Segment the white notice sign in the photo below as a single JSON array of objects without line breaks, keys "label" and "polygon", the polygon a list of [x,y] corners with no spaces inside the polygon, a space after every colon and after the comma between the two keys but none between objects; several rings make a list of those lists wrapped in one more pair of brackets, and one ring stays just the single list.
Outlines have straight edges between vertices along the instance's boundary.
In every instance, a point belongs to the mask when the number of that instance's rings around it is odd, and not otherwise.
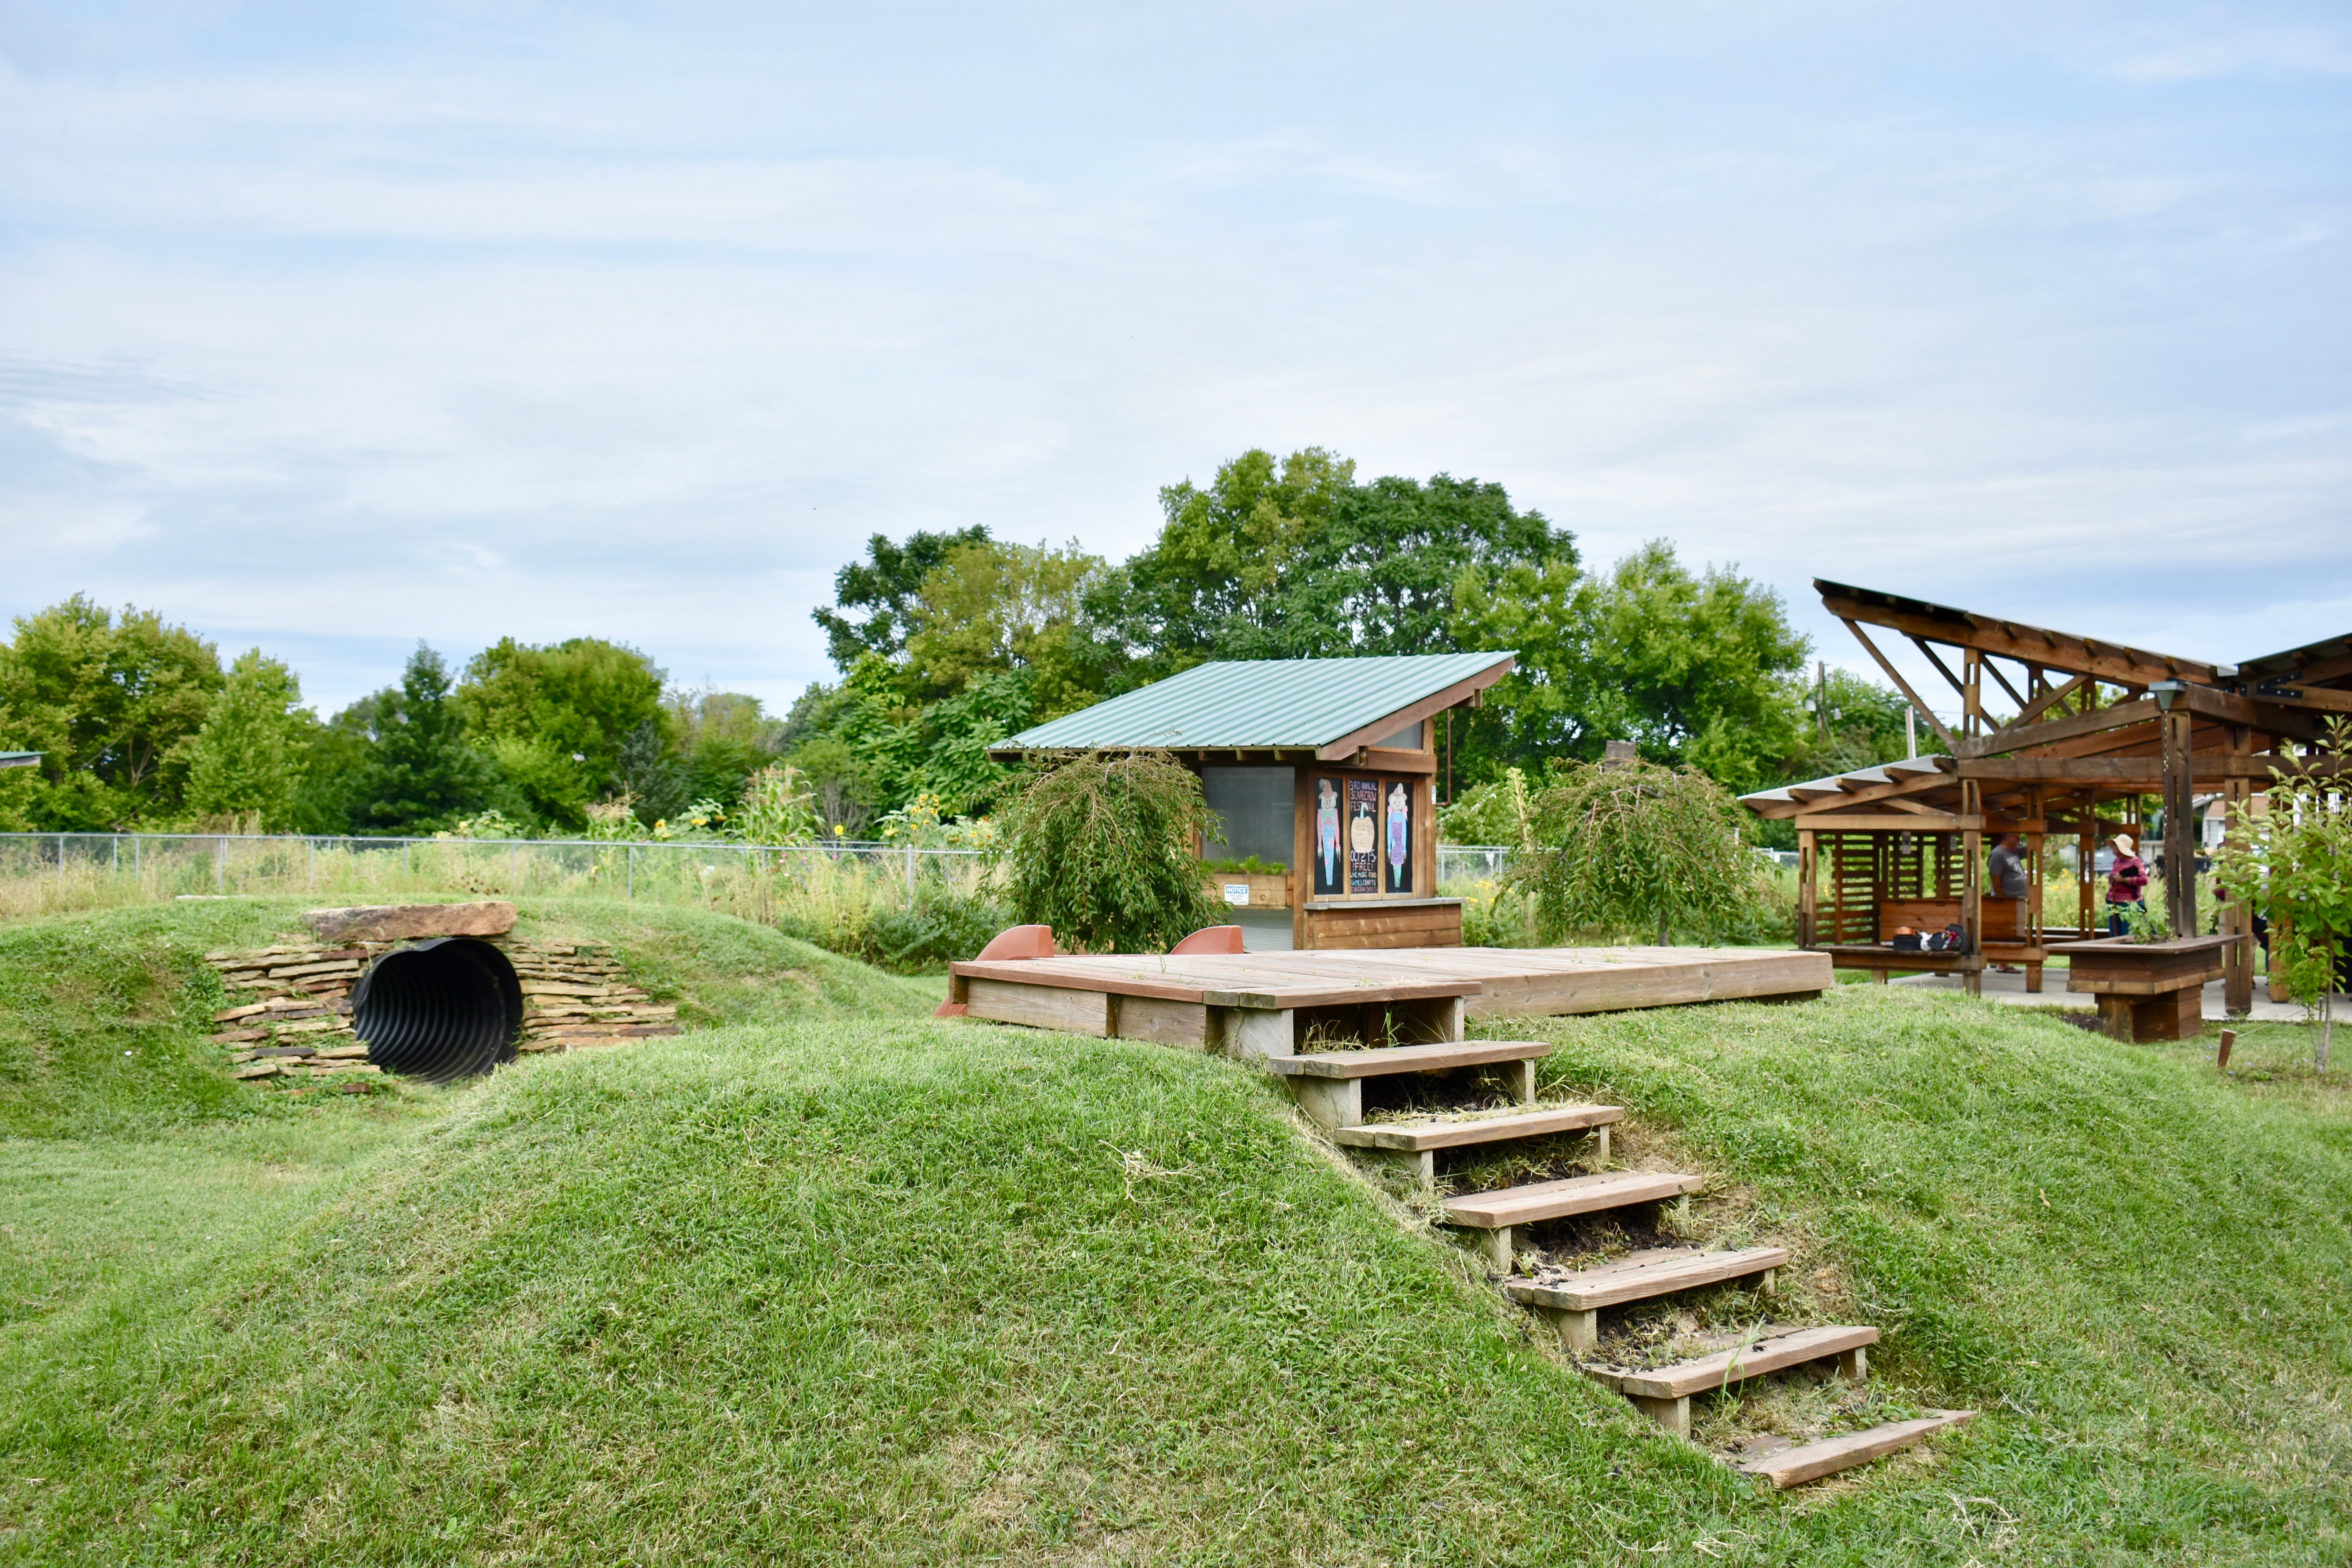
[{"label": "white notice sign", "polygon": [[1246,907],[1250,901],[1250,889],[1247,883],[1223,884],[1224,900],[1231,906]]}]

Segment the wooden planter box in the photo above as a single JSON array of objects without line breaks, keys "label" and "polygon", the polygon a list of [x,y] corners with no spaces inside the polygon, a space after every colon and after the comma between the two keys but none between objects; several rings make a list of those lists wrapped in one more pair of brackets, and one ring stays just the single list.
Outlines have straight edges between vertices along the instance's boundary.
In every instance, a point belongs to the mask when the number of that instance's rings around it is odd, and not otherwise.
[{"label": "wooden planter box", "polygon": [[[1220,903],[1254,909],[1289,908],[1291,903],[1291,878],[1287,875],[1260,875],[1211,872],[1207,879],[1211,897]],[[1245,885],[1248,890],[1246,905],[1233,903],[1227,889]]]},{"label": "wooden planter box", "polygon": [[2095,995],[2104,1030],[2115,1037],[2139,1041],[2193,1038],[2202,1028],[2201,993],[2205,984],[2222,978],[2230,948],[2248,939],[2241,935],[2213,935],[2141,944],[2120,938],[2067,944],[2061,950],[2070,963],[2069,991]]}]

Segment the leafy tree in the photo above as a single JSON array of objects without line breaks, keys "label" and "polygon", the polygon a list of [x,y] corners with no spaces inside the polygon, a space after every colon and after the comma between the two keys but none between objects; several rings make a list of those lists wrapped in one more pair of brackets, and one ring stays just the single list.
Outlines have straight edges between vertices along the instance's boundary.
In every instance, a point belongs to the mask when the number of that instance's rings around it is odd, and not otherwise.
[{"label": "leafy tree", "polygon": [[622,776],[625,749],[633,778],[662,784],[665,806],[685,801],[684,782],[648,758],[644,726],[662,736],[664,672],[640,651],[594,637],[578,637],[546,646],[523,645],[508,637],[470,659],[456,698],[469,733],[485,742],[533,814],[574,830],[585,826],[585,805],[609,789],[631,790],[632,781]]},{"label": "leafy tree", "polygon": [[80,595],[16,622],[14,642],[0,647],[0,749],[43,751],[37,783],[12,786],[22,794],[17,812],[27,826],[50,831],[103,831],[170,819],[182,808],[193,741],[210,716],[225,682],[215,647],[183,627],[166,626],[156,613],[126,607],[119,617]]},{"label": "leafy tree", "polygon": [[1121,649],[1095,633],[1088,621],[1087,600],[1106,582],[1106,563],[1072,544],[1065,550],[982,542],[960,545],[948,552],[921,584],[904,651],[908,690],[918,701],[958,698],[983,677],[1026,670],[1033,676],[1025,686],[1029,721],[1039,721],[1093,704],[1121,660]]},{"label": "leafy tree", "polygon": [[1285,635],[1286,594],[1311,540],[1332,527],[1339,503],[1353,483],[1353,462],[1311,447],[1279,461],[1264,449],[1253,449],[1221,466],[1205,489],[1187,479],[1160,491],[1164,524],[1153,545],[1127,563],[1116,610],[1125,639],[1150,651],[1158,675],[1213,658],[1286,657],[1283,650],[1299,639]]},{"label": "leafy tree", "polygon": [[496,773],[490,759],[466,741],[464,718],[451,697],[453,680],[443,658],[422,642],[407,662],[400,687],[377,694],[372,746],[355,785],[354,824],[362,829],[402,835],[430,834],[491,803]]},{"label": "leafy tree", "polygon": [[289,811],[291,831],[317,835],[341,835],[353,833],[387,691],[362,697],[307,734],[297,787]]},{"label": "leafy tree", "polygon": [[735,799],[751,776],[773,762],[782,750],[784,722],[766,714],[760,699],[744,694],[703,689],[674,692],[668,697],[666,725],[687,772],[687,790],[694,798]]},{"label": "leafy tree", "polygon": [[[2352,804],[2343,793],[2340,774],[2310,774],[2275,768],[2262,811],[2233,806],[2231,830],[2217,863],[2218,878],[2235,896],[2240,889],[2269,921],[2272,964],[2294,998],[2318,1012],[2322,1026],[2315,1045],[2315,1070],[2327,1071],[2332,1046],[2333,1002],[2352,942]],[[2352,722],[2330,717],[2326,748],[2307,753],[2340,760],[2352,753]]]},{"label": "leafy tree", "polygon": [[[812,616],[827,633],[829,656],[845,675],[868,653],[892,658],[902,652],[915,622],[915,611],[925,580],[958,548],[988,542],[986,528],[974,525],[949,532],[915,531],[902,546],[877,533],[868,540],[867,561],[846,563],[835,574],[835,606],[816,608]],[[855,620],[844,611],[866,610],[865,617]]]},{"label": "leafy tree", "polygon": [[647,718],[622,742],[615,756],[610,778],[613,792],[635,803],[637,813],[658,826],[678,814],[692,797],[690,774],[686,763],[672,753],[659,720]]},{"label": "leafy tree", "polygon": [[1724,568],[1693,575],[1664,542],[1653,542],[1601,576],[1572,577],[1560,568],[1506,573],[1493,582],[1460,581],[1454,637],[1468,647],[1516,647],[1519,668],[1488,693],[1479,712],[1456,715],[1458,761],[1469,779],[1488,778],[1505,765],[1535,766],[1548,757],[1595,758],[1609,739],[1633,740],[1650,755],[1699,767],[1737,790],[1759,787],[1769,779],[1802,733],[1796,681],[1808,644],[1789,624],[1778,595]]},{"label": "leafy tree", "polygon": [[1843,670],[1825,670],[1801,698],[1811,720],[1801,725],[1799,744],[1778,768],[1779,780],[1803,780],[1866,768],[1903,758],[1907,751],[1906,715],[1910,704],[1898,691]]},{"label": "leafy tree", "polygon": [[1703,937],[1748,923],[1761,904],[1757,860],[1745,844],[1741,809],[1727,791],[1695,768],[1670,768],[1644,761],[1559,763],[1531,805],[1529,843],[1505,874],[1506,887],[1528,894],[1546,940],[1561,941],[1580,931],[1654,932],[1658,945],[1670,945],[1675,931]]},{"label": "leafy tree", "polygon": [[1163,752],[1134,752],[1045,759],[1022,782],[1000,815],[1013,902],[1020,922],[1051,924],[1060,944],[1083,951],[1137,952],[1163,951],[1192,931],[1223,920],[1222,908],[1210,899],[1196,844],[1215,827],[1198,777]]},{"label": "leafy tree", "polygon": [[197,817],[253,816],[268,831],[284,831],[290,826],[313,732],[319,726],[314,715],[301,706],[299,680],[287,666],[253,649],[236,658],[205,724],[190,745],[185,805]]}]

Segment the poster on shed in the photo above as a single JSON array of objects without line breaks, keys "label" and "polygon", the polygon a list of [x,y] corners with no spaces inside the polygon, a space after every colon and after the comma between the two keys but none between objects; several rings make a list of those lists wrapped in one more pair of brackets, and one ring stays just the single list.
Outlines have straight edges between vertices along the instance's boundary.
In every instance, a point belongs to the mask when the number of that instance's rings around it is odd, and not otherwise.
[{"label": "poster on shed", "polygon": [[1392,894],[1412,891],[1412,791],[1404,782],[1393,781],[1388,786],[1385,809],[1386,858],[1389,870],[1388,891]]},{"label": "poster on shed", "polygon": [[1312,782],[1313,846],[1313,890],[1316,896],[1336,896],[1345,892],[1344,853],[1342,847],[1340,779],[1317,776]]},{"label": "poster on shed", "polygon": [[1349,815],[1348,830],[1348,890],[1349,894],[1376,894],[1381,890],[1378,819],[1381,795],[1380,784],[1373,779],[1348,779]]}]

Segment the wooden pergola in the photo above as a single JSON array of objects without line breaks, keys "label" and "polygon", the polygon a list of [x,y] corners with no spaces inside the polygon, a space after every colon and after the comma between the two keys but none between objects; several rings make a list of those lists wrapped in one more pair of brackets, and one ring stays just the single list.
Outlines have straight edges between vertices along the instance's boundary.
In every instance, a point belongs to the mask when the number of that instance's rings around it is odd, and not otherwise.
[{"label": "wooden pergola", "polygon": [[[2242,807],[2280,772],[2336,772],[2338,759],[2299,760],[2281,747],[2321,739],[2327,714],[2352,714],[2352,637],[2335,638],[2239,665],[2210,664],[1817,579],[1815,589],[1944,745],[1941,752],[1743,796],[1761,817],[1795,820],[1799,849],[1798,942],[1883,981],[1893,972],[1958,972],[1976,994],[1987,963],[2021,964],[2034,992],[2053,943],[2098,936],[2095,847],[2109,833],[2137,829],[2142,797],[2159,795],[2164,802],[2163,907],[2176,936],[2196,931],[2192,795],[2203,791]],[[1959,699],[1957,730],[1938,719],[1865,628],[1906,637]],[[2021,900],[1985,895],[1986,835],[2020,834],[2028,858],[2028,894]],[[2053,835],[2078,840],[2074,909],[2046,910],[2041,857]],[[1959,925],[1962,942],[1952,952],[1901,952],[1885,945],[1899,925],[1928,931]],[[2233,943],[2224,973],[2228,1010],[2244,1013],[2252,1002],[2252,942]],[[2243,904],[2223,904],[2223,932],[2248,934]]]}]

